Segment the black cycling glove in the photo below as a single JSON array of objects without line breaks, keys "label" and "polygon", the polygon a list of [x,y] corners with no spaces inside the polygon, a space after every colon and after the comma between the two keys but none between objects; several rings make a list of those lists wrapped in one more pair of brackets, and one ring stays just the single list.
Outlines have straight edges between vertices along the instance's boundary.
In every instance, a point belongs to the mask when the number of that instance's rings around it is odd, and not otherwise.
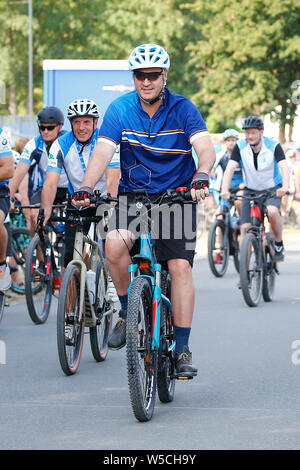
[{"label": "black cycling glove", "polygon": [[209,188],[209,177],[207,173],[200,171],[194,174],[190,187],[191,189],[200,190],[200,189]]},{"label": "black cycling glove", "polygon": [[84,187],[78,188],[80,189],[76,191],[75,190],[73,199],[76,201],[83,201],[88,198],[89,199],[94,194],[92,188],[86,186]]}]

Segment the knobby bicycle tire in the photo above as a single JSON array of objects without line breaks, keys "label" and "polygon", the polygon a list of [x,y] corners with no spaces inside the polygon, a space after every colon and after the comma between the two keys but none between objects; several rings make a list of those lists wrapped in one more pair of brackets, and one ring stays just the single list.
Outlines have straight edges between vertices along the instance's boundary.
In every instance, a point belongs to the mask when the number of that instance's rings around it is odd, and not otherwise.
[{"label": "knobby bicycle tire", "polygon": [[269,302],[273,300],[274,296],[275,289],[276,273],[276,264],[273,260],[271,253],[271,245],[275,243],[274,237],[272,233],[267,233],[266,236],[265,259],[265,263],[263,276],[263,280],[262,293],[264,301]]},{"label": "knobby bicycle tire", "polygon": [[69,265],[66,269],[63,278],[59,297],[57,313],[57,343],[59,359],[63,372],[67,375],[71,375],[77,372],[80,362],[83,347],[84,329],[84,315],[79,319],[80,314],[79,310],[80,306],[80,271],[78,267],[74,265]]},{"label": "knobby bicycle tire", "polygon": [[95,287],[95,302],[94,306],[97,319],[97,325],[94,327],[90,327],[90,343],[93,356],[97,362],[101,362],[105,360],[108,353],[108,339],[112,325],[112,314],[108,315],[105,315],[105,309],[106,303],[105,296],[107,288],[107,282],[102,264],[99,260],[97,264]]},{"label": "knobby bicycle tire", "polygon": [[247,233],[244,238],[242,243],[240,257],[240,280],[243,296],[248,306],[253,307],[257,306],[260,301],[262,293],[263,273],[262,267],[259,267],[259,261],[260,257],[258,240],[253,233]]},{"label": "knobby bicycle tire", "polygon": [[[229,257],[229,240],[227,235],[225,238],[225,226],[224,221],[220,220],[216,220],[211,226],[209,231],[208,240],[208,259],[210,268],[213,274],[217,277],[222,277],[226,272],[228,267]],[[221,261],[216,261],[216,256],[220,256]],[[221,238],[222,242],[219,242],[218,237]]]},{"label": "knobby bicycle tire", "polygon": [[[161,325],[160,334],[161,338],[158,359],[157,388],[159,398],[161,402],[166,403],[172,402],[174,398],[175,386],[174,370],[175,368],[175,349],[170,350],[170,346],[174,343],[175,337],[173,328],[172,313],[168,307],[164,302],[161,302]],[[168,273],[162,270],[161,279],[161,287],[162,293],[169,299],[171,299],[171,279]]]},{"label": "knobby bicycle tire", "polygon": [[0,323],[1,323],[3,316],[4,309],[5,303],[5,296],[4,292],[0,292]]},{"label": "knobby bicycle tire", "polygon": [[157,375],[157,352],[151,350],[152,339],[151,328],[152,306],[152,300],[151,289],[148,279],[141,277],[137,277],[132,282],[129,292],[126,326],[126,350],[128,381],[131,404],[136,419],[142,422],[148,421],[152,418],[156,397]]},{"label": "knobby bicycle tire", "polygon": [[26,258],[25,275],[25,292],[27,307],[31,320],[36,324],[40,324],[45,323],[48,317],[50,310],[52,298],[52,270],[51,263],[48,269],[48,273],[45,264],[45,253],[46,247],[50,247],[49,237],[45,234],[45,245],[42,244],[38,235],[36,234],[30,241]]}]

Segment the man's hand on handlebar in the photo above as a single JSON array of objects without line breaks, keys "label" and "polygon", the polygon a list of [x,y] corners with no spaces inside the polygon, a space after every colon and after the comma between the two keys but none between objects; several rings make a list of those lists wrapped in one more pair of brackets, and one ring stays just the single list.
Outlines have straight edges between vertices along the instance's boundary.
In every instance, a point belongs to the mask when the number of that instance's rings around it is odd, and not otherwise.
[{"label": "man's hand on handlebar", "polygon": [[190,187],[191,191],[191,196],[193,200],[197,200],[198,202],[203,199],[204,199],[209,196],[209,177],[207,173],[200,171],[198,171],[193,177]]},{"label": "man's hand on handlebar", "polygon": [[85,207],[90,205],[91,201],[90,202],[91,196],[95,195],[92,189],[92,188],[85,186],[80,188],[78,188],[80,189],[74,192],[74,196],[72,202],[75,205],[79,207],[83,206]]},{"label": "man's hand on handlebar", "polygon": [[287,194],[288,194],[288,190],[287,189],[280,187],[282,188],[278,188],[276,191],[276,196],[280,198],[281,198]]}]

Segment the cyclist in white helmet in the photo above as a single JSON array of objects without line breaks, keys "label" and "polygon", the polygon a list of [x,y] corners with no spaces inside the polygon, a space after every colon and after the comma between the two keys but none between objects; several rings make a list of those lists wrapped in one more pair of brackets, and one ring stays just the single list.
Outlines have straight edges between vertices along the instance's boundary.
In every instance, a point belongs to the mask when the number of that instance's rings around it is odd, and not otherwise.
[{"label": "cyclist in white helmet", "polygon": [[[100,130],[100,138],[91,158],[82,186],[76,194],[77,205],[89,205],[88,197],[113,156],[116,147],[120,144],[121,176],[119,188],[119,195],[131,193],[136,189],[145,189],[153,201],[168,189],[183,186],[190,186],[193,197],[198,200],[208,197],[209,173],[215,160],[215,151],[206,126],[199,111],[187,98],[171,93],[166,86],[170,60],[164,48],[156,44],[143,44],[133,50],[129,58],[129,68],[133,73],[135,90],[125,94],[111,103],[106,112]],[[174,315],[176,342],[176,375],[184,374],[192,377],[197,374],[197,369],[192,363],[192,357],[188,345],[194,308],[194,290],[192,270],[196,237],[196,228],[192,221],[196,219],[196,204],[191,204],[189,215],[184,214],[184,221],[176,219],[175,224],[182,223],[190,232],[188,237],[191,244],[187,245],[186,232],[182,239],[176,239],[176,226],[171,227],[171,236],[168,240],[161,238],[157,239],[158,260],[167,264],[172,280],[172,308]],[[118,293],[121,305],[119,317],[108,343],[111,349],[119,349],[125,345],[126,337],[126,328],[129,251],[136,241],[136,235],[128,230],[130,219],[124,227],[118,217],[118,206],[116,212],[117,226],[111,229],[106,239],[106,254],[109,268]],[[198,170],[192,155],[193,146],[198,158]]]},{"label": "cyclist in white helmet", "polygon": [[[54,199],[59,177],[64,168],[69,182],[68,189],[70,194],[79,189],[82,183],[90,157],[99,137],[99,130],[97,127],[99,115],[99,110],[97,105],[92,99],[78,99],[70,103],[67,110],[67,116],[70,121],[72,130],[60,138],[55,141],[51,147],[49,154],[46,180],[42,192],[42,202],[45,212],[45,224],[51,214],[51,210]],[[97,181],[96,189],[100,190],[103,193],[108,192],[116,196],[120,173],[119,154],[117,150],[104,176]],[[65,235],[66,241],[65,266],[72,259],[75,230],[70,227],[66,223],[66,231]]]}]

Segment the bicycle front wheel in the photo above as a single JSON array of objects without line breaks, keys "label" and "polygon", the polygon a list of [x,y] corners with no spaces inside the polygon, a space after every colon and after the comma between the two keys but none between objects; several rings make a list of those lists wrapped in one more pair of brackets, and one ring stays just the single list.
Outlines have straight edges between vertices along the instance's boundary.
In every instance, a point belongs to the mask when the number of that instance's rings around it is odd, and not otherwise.
[{"label": "bicycle front wheel", "polygon": [[4,309],[5,303],[5,296],[4,292],[0,292],[0,323],[1,323],[3,316]]},{"label": "bicycle front wheel", "polygon": [[97,319],[97,325],[90,328],[90,340],[91,348],[94,359],[98,362],[105,361],[108,351],[108,339],[112,325],[112,314],[105,315],[106,302],[105,297],[107,286],[107,282],[105,277],[102,263],[99,261],[97,265],[95,293],[95,302],[94,306]]},{"label": "bicycle front wheel", "polygon": [[49,240],[47,235],[45,235],[45,241],[43,244],[37,234],[31,240],[27,250],[25,273],[25,293],[27,306],[29,314],[33,322],[37,324],[41,324],[46,322],[50,311],[52,296],[52,270],[51,263],[46,263],[46,250],[51,249]]},{"label": "bicycle front wheel", "polygon": [[226,272],[228,267],[229,255],[229,243],[228,236],[225,235],[225,223],[221,220],[216,220],[211,226],[209,231],[208,242],[208,259],[210,268],[213,274],[217,277],[222,277]]},{"label": "bicycle front wheel", "polygon": [[240,257],[240,279],[243,296],[247,304],[251,307],[257,306],[261,298],[262,293],[263,271],[262,266],[260,266],[260,261],[259,244],[256,236],[252,233],[247,233],[244,238],[242,243]]},{"label": "bicycle front wheel", "polygon": [[267,245],[265,249],[265,263],[263,277],[263,283],[262,292],[264,301],[269,302],[273,300],[274,296],[275,287],[276,273],[276,264],[273,259],[270,253],[270,244],[274,244],[274,240],[273,236],[269,233],[266,234]]},{"label": "bicycle front wheel", "polygon": [[[172,313],[170,309],[163,301],[161,304],[161,331],[160,329],[161,338],[158,362],[157,385],[158,395],[161,402],[166,403],[173,401],[175,389],[175,380],[174,376],[175,362],[175,337],[173,328]],[[165,272],[162,272],[161,281],[161,285],[162,293],[169,299],[171,299],[171,279],[169,274]]]},{"label": "bicycle front wheel", "polygon": [[142,422],[149,421],[153,414],[156,396],[157,366],[157,352],[152,350],[151,318],[152,316],[152,299],[151,288],[148,280],[142,277],[138,277],[132,281],[128,301],[126,335],[127,368],[129,389],[132,408],[136,419]]},{"label": "bicycle front wheel", "polygon": [[[11,286],[11,290],[16,293],[21,294],[25,294],[25,263],[29,244],[31,240],[30,232],[28,228],[24,227],[14,227],[12,224],[12,255],[16,263],[16,267],[21,269],[21,283],[18,285],[12,282]],[[39,287],[36,285],[36,293]]]},{"label": "bicycle front wheel", "polygon": [[71,375],[76,373],[78,369],[82,353],[84,333],[84,315],[80,315],[80,271],[76,265],[69,265],[66,270],[63,277],[62,284],[59,297],[57,315],[57,342],[59,359],[62,369],[66,375]]}]

